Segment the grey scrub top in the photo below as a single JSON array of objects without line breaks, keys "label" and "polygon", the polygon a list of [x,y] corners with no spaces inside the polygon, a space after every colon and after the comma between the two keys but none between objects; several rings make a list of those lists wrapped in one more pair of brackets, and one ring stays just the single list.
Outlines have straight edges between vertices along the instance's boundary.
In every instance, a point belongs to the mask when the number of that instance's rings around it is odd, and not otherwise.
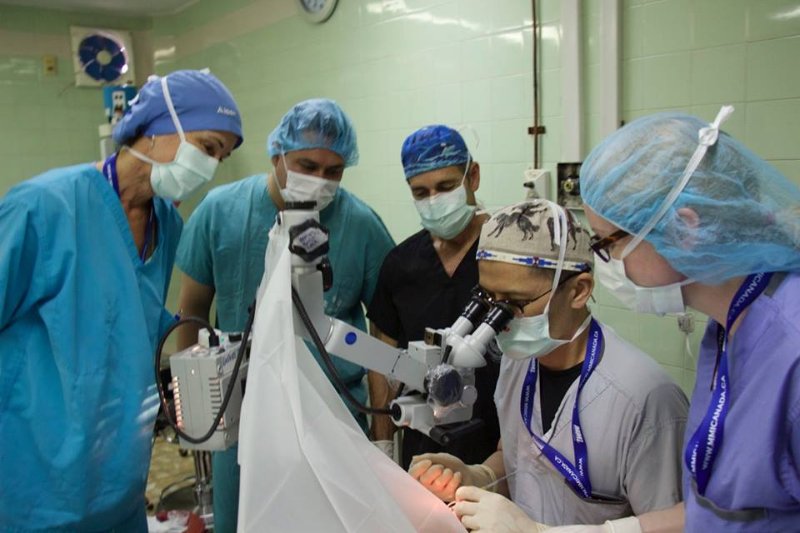
[{"label": "grey scrub top", "polygon": [[[601,325],[605,340],[605,348],[600,362],[585,385],[580,397],[580,420],[588,449],[590,478],[593,493],[614,501],[582,500],[568,485],[534,443],[522,420],[520,409],[520,395],[529,360],[516,361],[503,356],[495,400],[498,410],[506,473],[517,471],[508,481],[511,499],[536,521],[553,526],[572,524],[597,524],[609,520],[669,507],[681,501],[681,466],[682,444],[689,403],[683,392],[652,358],[620,338],[607,326]],[[542,437],[574,464],[571,424],[578,383],[577,378],[561,401],[550,430]],[[542,436],[542,425],[539,394],[541,387],[537,386],[534,401],[533,432]]]}]

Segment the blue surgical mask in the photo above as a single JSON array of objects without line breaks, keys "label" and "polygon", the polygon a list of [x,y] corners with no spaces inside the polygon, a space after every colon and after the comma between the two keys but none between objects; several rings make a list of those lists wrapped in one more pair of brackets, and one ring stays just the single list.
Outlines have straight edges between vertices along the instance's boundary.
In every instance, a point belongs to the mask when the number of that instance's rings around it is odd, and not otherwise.
[{"label": "blue surgical mask", "polygon": [[129,147],[125,147],[133,156],[151,165],[150,183],[155,195],[171,200],[179,201],[183,200],[199,189],[213,178],[219,163],[217,159],[206,154],[194,145],[188,142],[177,116],[167,85],[167,76],[161,78],[161,83],[166,103],[180,139],[180,144],[173,161],[164,163],[156,161]]},{"label": "blue surgical mask", "polygon": [[475,214],[476,206],[467,204],[467,194],[464,186],[466,175],[470,167],[468,161],[460,186],[454,190],[437,194],[420,200],[415,200],[415,205],[420,215],[422,226],[432,234],[445,240],[454,238],[465,229]]}]

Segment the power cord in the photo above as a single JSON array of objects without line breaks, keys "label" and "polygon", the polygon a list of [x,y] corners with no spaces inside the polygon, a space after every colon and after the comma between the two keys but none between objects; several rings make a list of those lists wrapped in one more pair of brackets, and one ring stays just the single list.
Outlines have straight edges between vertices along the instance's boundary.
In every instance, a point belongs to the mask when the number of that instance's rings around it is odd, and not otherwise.
[{"label": "power cord", "polygon": [[[210,439],[216,431],[226,410],[234,388],[233,386],[228,387],[219,410],[209,430],[200,437],[194,437],[181,430],[176,422],[172,419],[163,388],[160,377],[161,360],[163,348],[170,334],[179,327],[188,323],[195,323],[206,329],[209,333],[209,347],[219,346],[219,338],[214,329],[208,321],[198,317],[188,316],[180,319],[170,326],[160,340],[155,355],[155,370],[156,382],[160,403],[167,421],[174,430],[176,434],[188,442],[195,444],[200,444]],[[242,360],[243,360],[255,315],[255,303],[250,307],[248,318],[243,332],[240,346],[231,376],[231,383],[235,383]]]},{"label": "power cord", "polygon": [[325,346],[314,327],[312,322],[296,289],[292,286],[292,300],[305,326],[312,338],[314,344],[318,350],[337,390],[347,401],[351,406],[361,413],[375,415],[392,415],[392,410],[385,408],[378,408],[368,407],[360,403],[350,392],[341,379]]}]

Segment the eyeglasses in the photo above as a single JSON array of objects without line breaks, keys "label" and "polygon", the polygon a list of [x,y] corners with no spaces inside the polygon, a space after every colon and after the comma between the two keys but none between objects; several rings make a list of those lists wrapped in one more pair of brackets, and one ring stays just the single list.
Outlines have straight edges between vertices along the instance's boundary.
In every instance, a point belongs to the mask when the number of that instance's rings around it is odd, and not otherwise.
[{"label": "eyeglasses", "polygon": [[[548,294],[553,290],[552,287],[546,291],[531,299],[527,299],[523,300],[519,299],[506,299],[498,300],[488,291],[479,285],[477,285],[474,290],[477,295],[482,298],[491,306],[501,303],[508,305],[519,310],[520,314],[524,314],[524,308]],[[561,278],[561,280],[556,287],[556,289],[560,288],[565,282],[582,273],[575,271]]]},{"label": "eyeglasses", "polygon": [[594,234],[590,239],[590,246],[593,251],[599,258],[605,262],[609,262],[610,256],[608,249],[612,244],[630,235],[627,231],[620,229],[608,236],[601,238]]},{"label": "eyeglasses", "polygon": [[506,299],[498,300],[489,292],[481,286],[477,286],[475,289],[475,293],[491,306],[493,306],[499,303],[506,304],[519,310],[519,312],[524,314],[524,308],[526,307],[535,301],[549,293],[552,289],[546,291],[535,298],[522,300],[518,299]]}]

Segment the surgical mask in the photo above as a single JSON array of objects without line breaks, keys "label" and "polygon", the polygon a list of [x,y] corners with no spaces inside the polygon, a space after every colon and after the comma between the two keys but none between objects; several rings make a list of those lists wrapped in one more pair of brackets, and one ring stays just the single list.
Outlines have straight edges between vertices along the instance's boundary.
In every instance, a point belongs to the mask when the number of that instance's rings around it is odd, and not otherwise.
[{"label": "surgical mask", "polygon": [[156,161],[129,147],[125,147],[133,156],[151,165],[150,181],[153,190],[156,195],[170,200],[179,201],[183,200],[199,189],[206,183],[212,180],[219,163],[217,159],[206,154],[194,145],[187,141],[185,134],[179,121],[170,95],[167,83],[167,76],[160,78],[164,97],[174,125],[180,138],[180,143],[173,161],[165,163]]},{"label": "surgical mask", "polygon": [[436,194],[430,197],[415,201],[415,205],[420,215],[422,226],[435,236],[446,240],[455,237],[465,229],[475,214],[476,206],[467,204],[467,194],[464,186],[466,175],[470,167],[470,162],[468,160],[460,187],[450,191]]},{"label": "surgical mask", "polygon": [[555,339],[550,336],[549,313],[549,302],[543,314],[530,317],[524,317],[516,318],[509,323],[507,330],[499,333],[496,338],[499,345],[504,355],[515,360],[523,360],[531,357],[538,358],[549,354],[558,347],[573,341],[587,328],[591,320],[591,315],[586,319],[569,340]]},{"label": "surgical mask", "polygon": [[707,127],[701,128],[698,134],[698,146],[687,164],[682,175],[667,195],[658,210],[628,244],[623,251],[620,259],[611,258],[607,265],[600,261],[596,262],[596,268],[601,283],[607,288],[624,304],[635,311],[663,315],[667,313],[685,313],[685,304],[683,299],[682,286],[695,282],[691,278],[665,286],[653,287],[641,287],[630,280],[625,273],[624,260],[647,236],[675,202],[701,162],[709,147],[714,145],[718,138],[720,126],[727,120],[734,110],[733,106],[722,106],[715,120]]},{"label": "surgical mask", "polygon": [[[287,177],[286,182],[286,187],[282,189],[278,186],[282,197],[286,202],[304,202],[313,201],[317,203],[315,209],[320,211],[330,204],[335,197],[339,186],[339,181],[329,180],[289,170],[285,160],[285,155],[281,155],[286,172]],[[274,177],[277,186],[277,177]]]},{"label": "surgical mask", "polygon": [[566,214],[551,204],[550,208],[553,213],[553,220],[558,220],[558,224],[554,224],[553,231],[553,240],[559,242],[559,258],[553,282],[545,308],[541,315],[516,318],[510,322],[506,329],[495,337],[505,356],[517,360],[542,357],[550,353],[557,348],[573,341],[584,331],[590,322],[590,315],[568,340],[552,338],[550,334],[549,313],[550,306],[554,295],[559,286],[559,281],[563,267],[568,235]]},{"label": "surgical mask", "polygon": [[627,307],[637,312],[661,315],[668,313],[685,313],[685,305],[681,288],[685,285],[695,282],[691,278],[675,283],[663,286],[653,287],[641,287],[630,280],[625,273],[624,260],[611,257],[608,263],[601,261],[595,261],[595,268],[600,282],[619,300]]}]

